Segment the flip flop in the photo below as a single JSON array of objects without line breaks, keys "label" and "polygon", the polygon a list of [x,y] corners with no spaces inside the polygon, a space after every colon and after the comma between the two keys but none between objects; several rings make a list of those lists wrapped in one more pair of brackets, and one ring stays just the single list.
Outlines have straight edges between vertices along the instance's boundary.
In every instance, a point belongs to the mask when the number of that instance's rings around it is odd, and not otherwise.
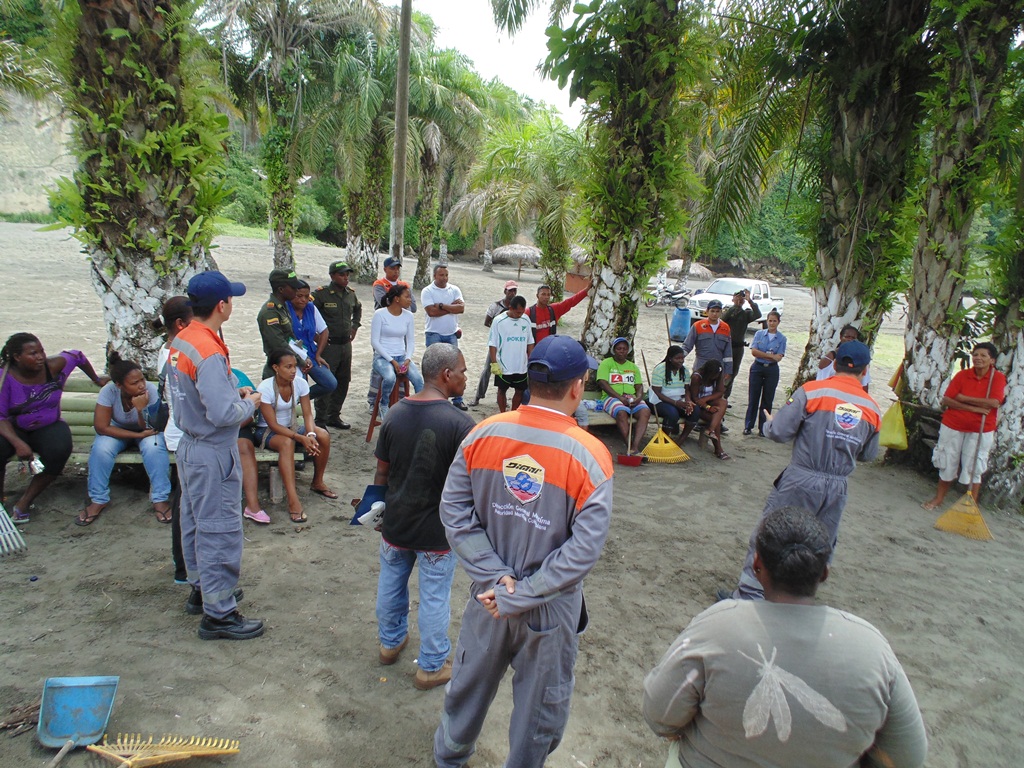
[{"label": "flip flop", "polygon": [[99,517],[102,512],[102,510],[91,516],[86,515],[84,518],[83,516],[87,510],[83,509],[74,521],[76,525],[84,527],[92,524]]},{"label": "flip flop", "polygon": [[295,524],[300,524],[308,522],[308,517],[303,512],[300,517],[297,517],[290,515],[290,520]]},{"label": "flip flop", "polygon": [[[172,510],[169,504],[165,510],[157,509],[154,504],[154,513],[158,522],[162,524],[170,524],[172,521]],[[162,502],[166,504],[168,502]]]},{"label": "flip flop", "polygon": [[731,460],[731,456],[725,452],[723,451],[715,456],[721,460]]},{"label": "flip flop", "polygon": [[313,488],[311,485],[310,489],[311,491],[328,499],[339,499],[338,495],[329,489],[325,488],[323,489]]},{"label": "flip flop", "polygon": [[23,512],[16,507],[14,507],[11,516],[12,522],[16,525],[22,525],[30,523],[30,512]]}]

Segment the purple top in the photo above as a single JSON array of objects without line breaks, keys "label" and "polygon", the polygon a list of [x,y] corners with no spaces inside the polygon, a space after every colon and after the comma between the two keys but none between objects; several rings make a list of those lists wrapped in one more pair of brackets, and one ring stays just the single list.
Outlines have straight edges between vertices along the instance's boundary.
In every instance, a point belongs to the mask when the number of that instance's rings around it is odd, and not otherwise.
[{"label": "purple top", "polygon": [[51,374],[48,362],[46,368],[46,383],[27,385],[18,381],[11,375],[6,376],[0,389],[0,420],[11,420],[17,428],[26,431],[36,430],[54,423],[60,420],[60,401],[64,384],[72,370],[88,361],[84,354],[77,350],[65,350],[60,355],[66,361],[62,370],[55,377]]}]

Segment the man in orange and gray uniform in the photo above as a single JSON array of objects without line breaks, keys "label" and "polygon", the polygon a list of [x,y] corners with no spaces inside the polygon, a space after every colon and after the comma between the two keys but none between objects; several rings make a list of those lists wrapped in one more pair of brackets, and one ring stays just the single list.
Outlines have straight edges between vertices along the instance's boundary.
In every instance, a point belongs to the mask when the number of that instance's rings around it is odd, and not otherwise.
[{"label": "man in orange and gray uniform", "polygon": [[228,349],[218,333],[232,312],[232,298],[246,293],[244,284],[231,282],[220,272],[210,271],[194,276],[188,283],[188,295],[194,311],[194,321],[179,333],[169,347],[167,384],[173,407],[174,422],[183,433],[176,453],[181,489],[180,523],[183,553],[192,592],[185,606],[188,613],[204,613],[198,632],[200,639],[251,639],[263,634],[263,621],[244,618],[236,608],[242,591],[237,588],[243,545],[241,506],[242,476],[237,444],[239,424],[251,419],[262,398],[249,388],[237,389],[237,379],[231,372]]},{"label": "man in orange and gray uniform", "polygon": [[[870,349],[860,341],[849,341],[840,345],[836,352],[836,375],[826,380],[808,382],[797,390],[782,409],[766,418],[765,435],[778,443],[794,441],[791,462],[776,480],[762,513],[762,518],[773,510],[790,506],[804,509],[813,514],[822,522],[829,533],[834,553],[841,518],[847,499],[847,478],[855,470],[857,461],[871,461],[878,455],[881,414],[878,404],[864,391],[860,379],[870,362]],[[757,527],[755,526],[737,590],[730,595],[721,589],[718,598],[763,599],[763,589],[753,568],[753,560]]]},{"label": "man in orange and gray uniform", "polygon": [[551,334],[536,345],[528,361],[533,397],[529,405],[482,421],[464,440],[449,471],[441,501],[441,517],[450,544],[473,584],[465,612],[440,725],[434,736],[434,757],[438,767],[462,766],[472,756],[490,704],[509,665],[516,671],[512,682],[514,707],[509,730],[510,748],[506,766],[539,768],[560,742],[569,713],[579,635],[588,623],[581,583],[599,558],[607,535],[612,506],[613,461],[602,443],[578,427],[572,417],[581,399],[588,370],[598,365],[575,339]]}]

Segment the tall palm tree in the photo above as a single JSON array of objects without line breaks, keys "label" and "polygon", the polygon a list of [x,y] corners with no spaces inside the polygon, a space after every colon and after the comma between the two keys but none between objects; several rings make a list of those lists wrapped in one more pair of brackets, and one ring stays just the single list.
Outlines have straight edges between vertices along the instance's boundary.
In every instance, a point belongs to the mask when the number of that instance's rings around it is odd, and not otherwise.
[{"label": "tall palm tree", "polygon": [[974,216],[997,159],[990,133],[998,114],[1010,49],[1024,17],[1024,0],[987,0],[964,7],[948,0],[934,0],[931,25],[935,32],[937,82],[929,97],[927,174],[918,215],[918,234],[913,250],[913,282],[908,298],[905,375],[911,397],[932,408],[939,408],[962,327],[961,296],[964,287],[969,236]]},{"label": "tall palm tree", "polygon": [[582,238],[580,222],[580,182],[585,166],[585,144],[580,132],[573,131],[549,112],[539,112],[530,123],[506,123],[491,131],[469,176],[470,192],[454,206],[447,220],[453,225],[476,224],[486,231],[488,223],[500,223],[504,232],[516,233],[530,226],[542,253],[541,265],[544,270],[544,282],[557,289],[562,286],[568,265],[571,246]]},{"label": "tall palm tree", "polygon": [[549,56],[544,67],[563,85],[568,83],[570,99],[581,98],[586,102],[584,113],[593,146],[583,186],[583,210],[597,265],[582,341],[592,353],[604,355],[616,336],[632,337],[635,332],[640,295],[649,275],[663,262],[666,242],[684,231],[683,201],[696,191],[686,151],[686,136],[696,129],[690,105],[680,100],[679,94],[692,90],[708,71],[711,43],[701,7],[678,0],[617,0],[589,6],[577,5],[578,17],[566,30],[549,29]]},{"label": "tall palm tree", "polygon": [[11,93],[16,93],[31,99],[40,99],[57,88],[56,74],[43,57],[26,45],[6,36],[3,21],[9,19],[24,18],[25,9],[12,0],[0,0],[0,117],[10,113],[11,104],[7,96]]},{"label": "tall palm tree", "polygon": [[733,23],[728,36],[735,41],[736,75],[729,85],[740,98],[717,180],[716,191],[740,210],[750,198],[743,180],[752,176],[758,181],[770,177],[769,163],[778,159],[782,150],[796,148],[820,204],[814,259],[809,269],[814,306],[809,337],[796,382],[812,377],[821,355],[837,343],[841,326],[853,322],[871,337],[891,303],[908,255],[899,238],[897,213],[903,204],[923,105],[921,97],[930,74],[926,30],[929,0],[811,0],[796,13],[786,0],[737,0],[723,11]]},{"label": "tall palm tree", "polygon": [[206,18],[212,22],[222,49],[233,48],[235,53],[247,55],[250,67],[249,79],[257,78],[262,83],[266,109],[270,125],[263,138],[262,155],[268,193],[275,268],[291,268],[294,264],[292,245],[296,221],[297,181],[300,171],[297,137],[302,126],[305,96],[319,64],[329,61],[333,44],[344,31],[363,26],[385,29],[395,14],[380,7],[375,0],[208,0]]},{"label": "tall palm tree", "polygon": [[63,102],[75,118],[75,153],[80,164],[72,179],[60,179],[55,197],[83,245],[90,262],[92,282],[103,303],[110,347],[153,372],[160,342],[152,328],[163,301],[171,295],[181,294],[191,275],[208,267],[213,215],[226,193],[222,184],[226,119],[213,113],[201,83],[191,82],[184,62],[198,37],[191,23],[192,5],[171,0],[113,0],[101,3],[65,1],[58,34],[68,58],[61,63],[65,83]]}]

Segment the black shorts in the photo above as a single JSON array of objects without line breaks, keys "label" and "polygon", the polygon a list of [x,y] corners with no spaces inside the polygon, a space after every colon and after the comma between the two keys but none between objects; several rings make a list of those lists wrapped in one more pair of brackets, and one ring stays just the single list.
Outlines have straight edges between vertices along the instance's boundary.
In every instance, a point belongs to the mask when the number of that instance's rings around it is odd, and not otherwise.
[{"label": "black shorts", "polygon": [[522,374],[512,374],[499,376],[495,376],[495,382],[498,389],[502,391],[506,391],[510,388],[520,392],[525,391],[528,387],[528,375],[524,373]]}]

